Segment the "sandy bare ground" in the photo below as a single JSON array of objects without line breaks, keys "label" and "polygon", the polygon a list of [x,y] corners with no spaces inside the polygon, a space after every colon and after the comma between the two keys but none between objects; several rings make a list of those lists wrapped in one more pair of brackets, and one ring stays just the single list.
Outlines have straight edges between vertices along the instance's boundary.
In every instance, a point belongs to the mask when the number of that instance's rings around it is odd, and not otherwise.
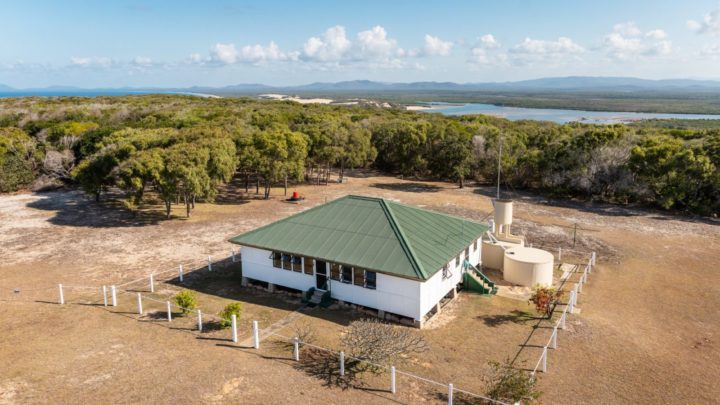
[{"label": "sandy bare ground", "polygon": [[[351,193],[385,197],[482,221],[491,211],[490,190],[470,187],[461,190],[448,183],[411,181],[360,172],[344,184],[295,187],[308,198],[302,205],[284,203],[279,196],[268,201],[227,198],[214,205],[200,204],[191,219],[163,220],[160,207],[144,207],[139,214],[98,205],[76,191],[0,196],[0,337],[0,403],[72,403],[103,400],[122,403],[219,402],[268,403],[328,403],[385,402],[390,398],[386,393],[369,390],[341,390],[293,368],[285,359],[264,358],[251,350],[226,348],[222,339],[217,342],[200,339],[179,327],[174,329],[156,322],[139,323],[132,315],[132,301],[124,300],[127,317],[94,306],[58,305],[20,300],[11,290],[18,287],[29,300],[55,300],[56,283],[90,285],[117,283],[183,264],[200,266],[203,257],[224,258],[230,254],[229,237],[334,198]],[[655,212],[598,205],[559,203],[528,195],[517,195],[515,231],[526,235],[531,243],[569,246],[573,237],[568,227],[578,223],[582,229],[578,248],[597,250],[601,261],[580,298],[581,314],[573,318],[572,327],[560,335],[559,349],[550,353],[548,374],[540,376],[544,403],[714,403],[720,392],[715,376],[720,375],[720,228],[716,222],[676,217]],[[464,296],[444,313],[441,327],[422,332],[436,345],[426,360],[408,366],[412,371],[479,390],[475,382],[490,352],[496,360],[518,353],[518,337],[526,333],[528,325],[495,326],[487,319],[516,307],[502,298]],[[271,323],[292,311],[292,305],[276,305],[264,298],[247,298],[249,316],[264,316]],[[338,310],[324,317],[309,317],[321,327],[340,330],[348,315]],[[392,399],[406,404],[427,401],[427,396],[414,396],[406,392]],[[221,300],[210,293],[206,298],[208,305],[221,305]],[[242,190],[232,189],[226,194],[235,195]]]}]

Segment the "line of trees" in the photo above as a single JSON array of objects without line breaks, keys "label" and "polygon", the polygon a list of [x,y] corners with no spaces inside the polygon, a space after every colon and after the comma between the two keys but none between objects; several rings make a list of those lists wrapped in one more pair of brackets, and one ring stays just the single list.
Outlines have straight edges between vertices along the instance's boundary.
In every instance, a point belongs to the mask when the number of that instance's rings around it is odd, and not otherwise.
[{"label": "line of trees", "polygon": [[685,120],[675,129],[668,122],[602,126],[525,121],[514,122],[486,116],[449,117],[391,109],[339,106],[303,105],[287,102],[267,102],[244,99],[206,99],[184,96],[152,96],[45,99],[30,98],[0,99],[0,191],[7,192],[36,183],[75,182],[97,199],[112,186],[125,191],[132,202],[139,205],[148,190],[164,202],[168,216],[173,203],[183,203],[190,216],[196,200],[213,201],[219,186],[237,175],[247,192],[251,186],[268,199],[272,185],[294,181],[326,183],[333,170],[341,181],[346,169],[371,165],[383,171],[409,176],[430,177],[454,181],[462,188],[468,179],[491,182],[496,178],[498,151],[502,142],[501,176],[506,187],[537,190],[557,196],[575,196],[619,203],[634,202],[716,216],[720,210],[720,130],[701,125],[693,130]]}]

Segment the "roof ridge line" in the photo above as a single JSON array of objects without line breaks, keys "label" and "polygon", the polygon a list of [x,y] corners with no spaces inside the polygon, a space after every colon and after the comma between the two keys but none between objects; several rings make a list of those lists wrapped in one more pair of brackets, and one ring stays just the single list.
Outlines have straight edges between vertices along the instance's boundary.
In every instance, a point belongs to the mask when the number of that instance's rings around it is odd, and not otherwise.
[{"label": "roof ridge line", "polygon": [[[345,195],[330,201],[318,204],[290,215],[290,216],[276,220],[246,232],[241,235],[248,235],[256,233],[275,224],[277,222],[287,220],[299,215],[318,209],[327,205],[338,201],[342,199],[350,197],[350,195]],[[231,239],[232,239],[240,235],[235,235],[236,236],[227,240],[232,243]]]},{"label": "roof ridge line", "polygon": [[391,226],[397,233],[398,239],[401,245],[406,252],[407,255],[410,260],[411,264],[418,274],[419,278],[424,280],[427,279],[423,266],[420,263],[415,253],[407,239],[399,223],[395,217],[390,206],[389,206],[384,198],[379,198],[380,204],[388,217]]},{"label": "roof ridge line", "polygon": [[463,221],[469,222],[482,225],[485,225],[485,223],[466,218],[461,216],[438,211],[403,203],[399,201],[389,201],[389,203],[398,205],[416,210],[427,212],[438,215],[456,219]]}]

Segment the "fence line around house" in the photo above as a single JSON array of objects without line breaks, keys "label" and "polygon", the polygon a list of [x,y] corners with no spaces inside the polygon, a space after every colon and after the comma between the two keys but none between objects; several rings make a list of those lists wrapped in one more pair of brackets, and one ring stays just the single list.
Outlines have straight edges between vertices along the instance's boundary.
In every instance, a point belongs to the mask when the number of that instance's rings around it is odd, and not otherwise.
[{"label": "fence line around house", "polygon": [[[538,371],[545,373],[547,372],[548,353],[550,348],[557,349],[558,329],[566,330],[567,313],[574,313],[577,305],[578,296],[582,291],[582,286],[588,282],[588,275],[591,274],[596,261],[596,253],[592,252],[582,272],[578,281],[576,281],[570,290],[570,295],[566,304],[562,304],[556,301],[553,306],[553,314],[558,305],[565,305],[560,316],[554,324],[552,332],[548,340],[544,345],[540,356],[535,366],[531,372],[532,378],[535,378]],[[562,280],[559,289],[562,289],[573,274],[579,273],[578,268],[582,265],[579,265]]]},{"label": "fence line around house", "polygon": [[[27,290],[13,289],[0,287],[0,290],[19,291],[47,291],[57,288],[58,296],[58,303],[62,305],[66,303],[65,296],[65,291],[76,290],[86,291],[91,290],[100,291],[102,301],[104,306],[117,306],[117,295],[124,295],[137,294],[138,315],[143,316],[145,312],[143,308],[143,300],[148,300],[166,305],[168,323],[172,320],[171,308],[177,308],[184,312],[191,310],[173,303],[170,299],[162,300],[154,298],[137,291],[118,289],[145,280],[149,281],[150,292],[154,294],[154,286],[155,276],[171,272],[177,272],[177,277],[181,283],[185,275],[182,263],[177,268],[156,272],[152,272],[147,276],[108,287],[107,285],[97,286],[67,285],[59,284],[55,287],[38,288]],[[340,374],[344,375],[345,359],[351,359],[389,370],[391,382],[389,392],[396,394],[396,374],[402,375],[439,386],[447,388],[448,403],[453,404],[453,393],[457,392],[498,404],[506,405],[510,404],[457,388],[451,383],[443,383],[398,370],[393,366],[381,365],[365,360],[345,355],[343,351],[339,352],[326,348],[300,341],[297,337],[291,338],[270,331],[267,335],[273,335],[285,339],[294,344],[293,358],[299,362],[299,346],[303,345],[332,353],[337,353],[340,361]],[[582,291],[582,285],[587,283],[587,277],[592,272],[596,259],[596,253],[592,251],[579,279],[570,290],[570,296],[567,303],[563,304],[556,302],[553,308],[553,313],[557,305],[564,305],[563,311],[553,327],[553,331],[550,337],[543,347],[542,353],[530,375],[535,378],[538,371],[547,373],[548,348],[557,349],[558,329],[565,329],[568,313],[573,313],[577,303],[577,297]],[[203,332],[203,319],[224,320],[224,318],[208,313],[204,313],[199,309],[195,309],[197,318],[197,331]],[[258,350],[261,340],[257,321],[252,321],[252,328],[253,347]],[[232,341],[237,343],[238,339],[236,317],[232,315],[231,329]],[[578,269],[582,265],[578,265],[561,280],[560,288],[561,290],[573,274],[579,273]],[[203,266],[196,266],[195,272],[207,267],[208,271],[212,271],[213,262],[209,255],[207,261],[203,260]],[[231,251],[232,263],[236,262],[235,250]],[[165,281],[177,278],[173,276]]]}]

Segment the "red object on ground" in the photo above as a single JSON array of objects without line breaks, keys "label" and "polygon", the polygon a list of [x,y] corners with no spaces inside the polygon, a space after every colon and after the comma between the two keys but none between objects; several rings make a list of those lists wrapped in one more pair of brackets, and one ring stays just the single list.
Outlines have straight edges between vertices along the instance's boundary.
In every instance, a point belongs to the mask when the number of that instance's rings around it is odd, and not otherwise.
[{"label": "red object on ground", "polygon": [[296,200],[300,198],[299,193],[296,191],[294,191],[292,195],[292,200]]}]

